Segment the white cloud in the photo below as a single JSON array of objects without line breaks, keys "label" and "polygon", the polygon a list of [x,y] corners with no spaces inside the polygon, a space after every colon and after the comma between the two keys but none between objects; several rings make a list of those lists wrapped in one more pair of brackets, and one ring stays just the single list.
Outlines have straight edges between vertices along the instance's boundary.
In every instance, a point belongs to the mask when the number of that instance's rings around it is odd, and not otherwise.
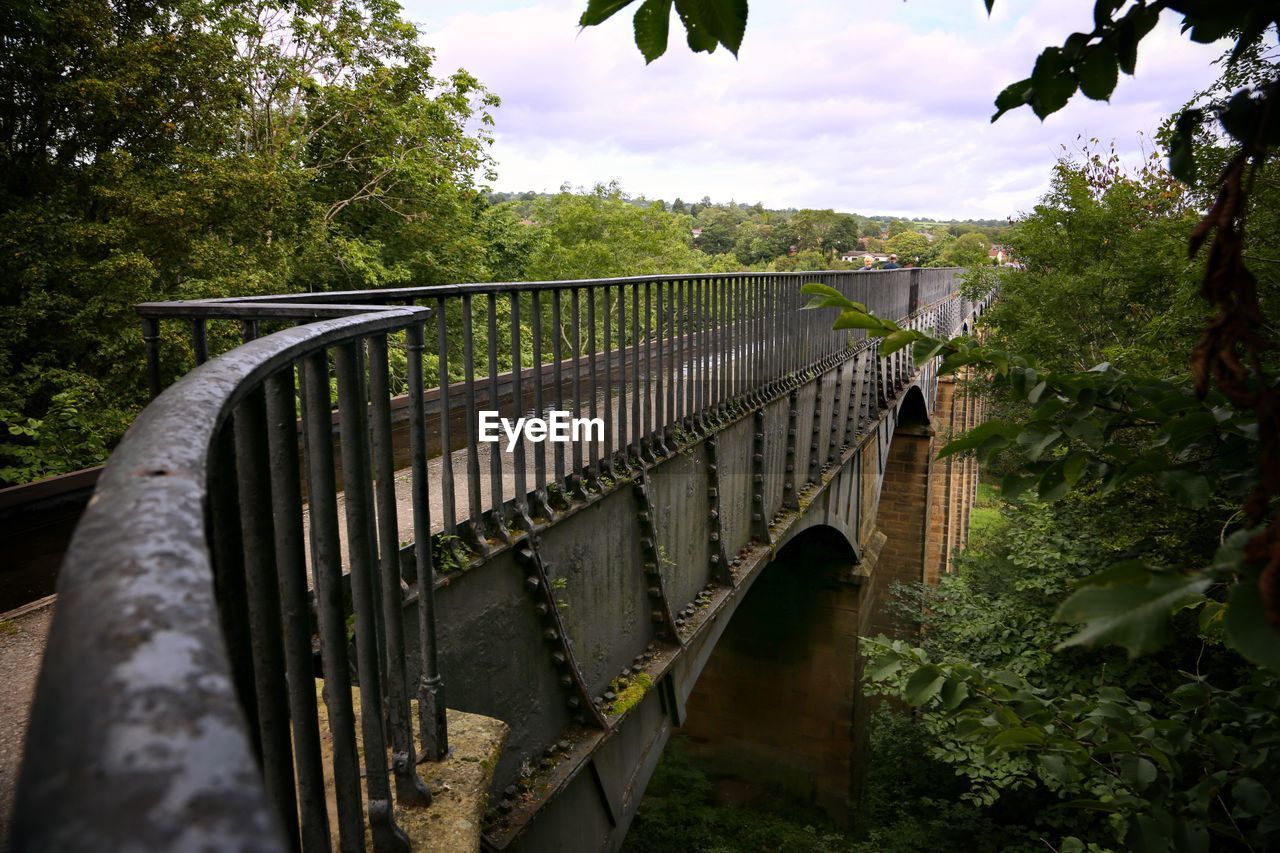
[{"label": "white cloud", "polygon": [[1025,108],[989,124],[993,96],[1006,84],[1027,75],[1040,49],[1090,25],[1092,1],[1004,0],[988,22],[978,0],[913,0],[910,4],[816,0],[766,6],[757,0],[739,61],[724,53],[691,55],[674,20],[669,53],[647,68],[632,42],[629,10],[602,26],[579,32],[575,22],[585,0],[535,0],[470,11],[441,12],[428,0],[410,1],[406,13],[426,27],[426,41],[437,49],[442,72],[464,66],[504,100],[496,116],[497,188],[551,190],[566,182],[579,186],[617,178],[629,192],[664,198],[763,201],[767,206],[826,207],[863,212],[954,217],[1001,217],[1030,208],[1047,183],[1049,168],[1064,143],[1073,146],[1078,135],[1116,142],[1123,155],[1136,156],[1140,138],[1216,77],[1209,65],[1220,49],[1190,44],[1168,19],[1143,43],[1136,78],[1123,78],[1110,105],[1077,99],[1042,124]]}]

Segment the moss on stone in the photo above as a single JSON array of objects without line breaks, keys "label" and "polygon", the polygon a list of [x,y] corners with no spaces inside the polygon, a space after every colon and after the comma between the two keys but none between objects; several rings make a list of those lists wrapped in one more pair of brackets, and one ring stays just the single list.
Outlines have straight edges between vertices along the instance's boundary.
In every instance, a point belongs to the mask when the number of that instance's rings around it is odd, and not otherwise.
[{"label": "moss on stone", "polygon": [[633,678],[625,689],[618,690],[616,678],[614,684],[617,697],[613,702],[615,715],[620,715],[624,714],[640,702],[653,685],[652,678],[646,673],[640,673]]}]

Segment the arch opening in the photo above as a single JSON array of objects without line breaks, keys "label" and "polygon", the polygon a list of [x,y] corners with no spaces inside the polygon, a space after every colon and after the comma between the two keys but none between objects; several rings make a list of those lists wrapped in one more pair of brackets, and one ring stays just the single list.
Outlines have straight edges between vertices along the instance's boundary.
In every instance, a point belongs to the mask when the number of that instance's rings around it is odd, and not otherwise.
[{"label": "arch opening", "polygon": [[684,728],[686,746],[714,780],[719,800],[740,803],[761,799],[779,790],[815,805],[840,825],[849,826],[861,751],[854,705],[860,706],[858,686],[858,645],[861,592],[849,579],[856,555],[843,533],[821,524],[806,530],[785,545],[757,579],[728,623],[689,697]]}]

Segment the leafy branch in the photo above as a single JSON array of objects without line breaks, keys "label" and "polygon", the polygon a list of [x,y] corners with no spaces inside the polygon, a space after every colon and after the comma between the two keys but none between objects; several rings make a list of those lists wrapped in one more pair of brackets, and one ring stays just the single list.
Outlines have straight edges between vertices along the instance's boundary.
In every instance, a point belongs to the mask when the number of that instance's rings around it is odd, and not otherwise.
[{"label": "leafy branch", "polygon": [[[1218,391],[1199,394],[1195,389],[1167,381],[1132,377],[1106,364],[1081,372],[1043,371],[1026,359],[963,337],[944,340],[876,316],[829,285],[808,282],[801,291],[813,297],[806,309],[837,309],[836,329],[861,329],[878,340],[882,357],[909,346],[917,366],[938,358],[939,374],[954,374],[967,368],[989,372],[994,389],[1030,407],[1024,418],[988,421],[943,446],[940,456],[973,451],[984,464],[1003,451],[1017,455],[1020,469],[1004,478],[1000,489],[1007,500],[1033,487],[1042,501],[1053,501],[1086,484],[1107,494],[1138,478],[1148,478],[1179,505],[1203,511],[1214,499],[1244,501],[1255,487],[1259,423],[1253,411],[1239,409]],[[1280,671],[1280,633],[1263,616],[1259,565],[1244,548],[1255,532],[1245,528],[1231,533],[1211,564],[1172,572],[1135,560],[1118,563],[1090,579],[1060,606],[1058,619],[1082,626],[1063,646],[1119,644],[1133,656],[1153,652],[1167,639],[1169,616],[1185,607],[1206,603],[1206,591],[1218,584],[1227,589],[1226,639],[1242,656]]]}]

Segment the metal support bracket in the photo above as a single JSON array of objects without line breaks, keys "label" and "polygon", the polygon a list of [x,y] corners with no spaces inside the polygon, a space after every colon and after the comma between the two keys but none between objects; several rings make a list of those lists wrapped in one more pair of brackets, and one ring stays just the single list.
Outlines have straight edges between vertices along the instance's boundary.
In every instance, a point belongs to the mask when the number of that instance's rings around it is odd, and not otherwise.
[{"label": "metal support bracket", "polygon": [[683,644],[665,588],[661,565],[662,555],[659,551],[656,539],[654,508],[650,496],[652,488],[646,471],[642,469],[634,478],[633,493],[638,505],[637,516],[640,526],[642,552],[652,619],[656,637],[666,642],[678,645]]},{"label": "metal support bracket", "polygon": [[515,551],[515,558],[525,572],[525,587],[532,600],[543,627],[542,636],[550,651],[551,658],[559,672],[559,682],[566,695],[566,703],[576,723],[607,730],[608,724],[599,708],[595,706],[571,647],[547,572],[547,567],[540,554],[538,537],[530,533]]}]

